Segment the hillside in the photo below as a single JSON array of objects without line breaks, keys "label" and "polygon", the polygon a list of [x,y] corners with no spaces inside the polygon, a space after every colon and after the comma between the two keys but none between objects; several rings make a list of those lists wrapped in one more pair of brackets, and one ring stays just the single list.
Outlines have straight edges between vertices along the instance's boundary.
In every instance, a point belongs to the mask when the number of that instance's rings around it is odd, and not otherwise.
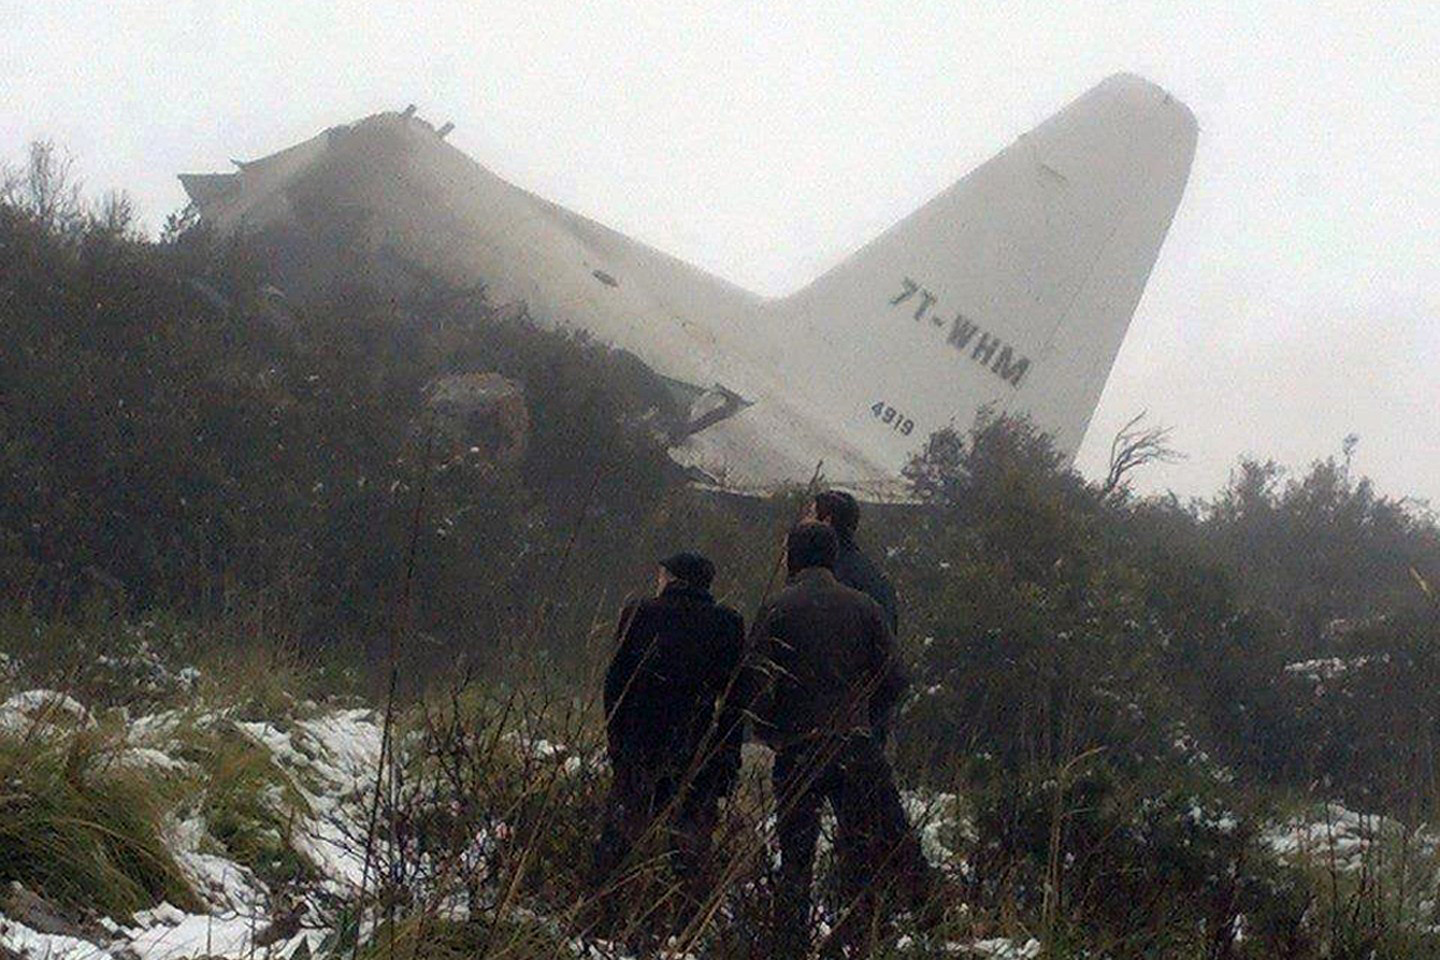
[{"label": "hillside", "polygon": [[[42,153],[0,203],[0,884],[0,956],[48,957],[625,955],[662,925],[675,892],[650,868],[634,876],[635,927],[601,932],[586,917],[585,875],[606,783],[597,691],[620,601],[648,589],[654,558],[683,546],[707,551],[721,569],[717,592],[750,616],[775,566],[775,545],[802,498],[731,502],[687,487],[664,454],[669,392],[624,353],[532,326],[523,309],[417,276],[399,285],[379,266],[315,253],[304,237],[223,240],[181,217],[156,241],[134,234],[119,203],[97,212],[69,190]],[[1261,461],[1238,464],[1228,487],[1197,503],[1141,498],[1073,475],[1027,423],[990,417],[966,432],[939,432],[909,471],[923,505],[869,510],[860,538],[893,574],[902,599],[902,646],[914,682],[896,734],[895,762],[931,858],[948,876],[946,922],[923,938],[903,916],[877,946],[895,956],[1407,957],[1440,955],[1437,735],[1440,731],[1440,530],[1425,505],[1384,496],[1350,468],[1351,443],[1296,476]],[[764,956],[772,821],[767,819],[766,751],[754,749],[723,829],[723,872],[706,923],[679,931],[674,950],[698,956]],[[296,270],[325,281],[287,292]]]}]

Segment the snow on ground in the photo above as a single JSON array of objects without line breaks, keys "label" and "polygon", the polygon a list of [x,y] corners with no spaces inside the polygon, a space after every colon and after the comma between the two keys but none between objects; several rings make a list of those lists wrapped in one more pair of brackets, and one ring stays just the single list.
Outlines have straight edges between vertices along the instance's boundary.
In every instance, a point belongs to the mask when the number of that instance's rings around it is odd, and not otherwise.
[{"label": "snow on ground", "polygon": [[[368,709],[304,710],[306,716],[273,722],[233,720],[222,712],[162,712],[133,719],[109,763],[164,776],[193,776],[200,768],[175,754],[184,730],[225,726],[263,749],[302,799],[304,812],[291,826],[290,845],[316,869],[324,892],[349,896],[361,884],[366,817],[381,750],[382,730],[374,711]],[[167,904],[136,914],[130,926],[107,925],[113,940],[100,942],[40,931],[0,915],[0,951],[33,960],[187,960],[194,958],[290,957],[297,950],[314,953],[329,934],[322,918],[308,912],[300,928],[280,937],[268,929],[275,912],[274,895],[251,870],[227,858],[202,817],[192,811],[167,823],[164,837],[182,871],[210,912],[191,914]],[[1397,821],[1360,813],[1332,803],[1271,826],[1260,838],[1281,862],[1294,865],[1317,863],[1347,872],[1362,871],[1379,843],[1406,845],[1420,857],[1440,856],[1440,839],[1425,830],[1409,830]],[[960,801],[954,794],[904,791],[905,810],[919,829],[923,851],[932,864],[949,871],[966,869],[955,847],[976,838]],[[42,736],[95,724],[85,706],[57,691],[31,690],[0,701],[0,736]],[[947,953],[1007,960],[1029,960],[1041,952],[1038,941],[999,938],[945,944]],[[565,774],[591,762],[563,744],[513,733],[510,738],[523,757],[559,765]],[[1189,814],[1195,822],[1223,830],[1235,828],[1229,813],[1213,814],[1196,806]],[[574,943],[571,948],[579,956],[615,956],[602,945]],[[494,838],[477,836],[477,857],[485,856]],[[1182,732],[1177,734],[1177,750],[1199,752]]]},{"label": "snow on ground", "polygon": [[[989,938],[970,941],[950,941],[945,943],[942,948],[945,953],[954,955],[989,958],[989,960],[1032,960],[1042,953],[1042,945],[1037,939],[1031,938],[1023,941],[1006,938]],[[914,938],[905,935],[896,944],[898,951],[907,952],[917,949],[921,946]]]},{"label": "snow on ground", "polygon": [[950,846],[956,840],[974,841],[976,836],[973,824],[961,813],[959,797],[952,793],[931,793],[915,790],[902,791],[902,800],[909,820],[917,828],[923,853],[930,864],[946,873],[964,873],[967,864]]},{"label": "snow on ground", "polygon": [[1363,864],[1363,857],[1378,833],[1379,819],[1351,811],[1338,804],[1326,804],[1315,817],[1298,817],[1271,827],[1262,834],[1262,841],[1283,861],[1290,862],[1323,857],[1326,862],[1333,862],[1343,872],[1358,870]]},{"label": "snow on ground", "polygon": [[0,952],[7,950],[31,960],[114,960],[110,953],[85,940],[68,936],[42,933],[16,921],[0,917]]},{"label": "snow on ground", "polygon": [[1216,762],[1189,731],[1182,720],[1173,724],[1170,729],[1170,743],[1175,755],[1191,766],[1203,770],[1215,781],[1221,783],[1232,783],[1235,779],[1235,773],[1227,767]]},{"label": "snow on ground", "polygon": [[1383,655],[1378,658],[1367,656],[1361,656],[1345,659],[1338,657],[1321,658],[1289,663],[1284,668],[1284,673],[1289,676],[1306,679],[1318,683],[1335,679],[1350,671],[1361,669],[1377,659],[1383,663],[1388,663],[1390,659],[1388,655]]},{"label": "snow on ground", "polygon": [[207,915],[188,914],[168,904],[136,914],[134,928],[114,927],[118,935],[113,943],[103,946],[76,937],[39,932],[17,921],[0,918],[0,951],[8,950],[28,960],[191,960],[199,958],[291,957],[304,944],[312,954],[324,938],[319,931],[304,931],[291,938],[279,940],[267,947],[256,947],[256,937],[263,924],[254,917],[235,913]]},{"label": "snow on ground", "polygon": [[201,852],[208,835],[204,820],[197,816],[184,821],[174,821],[167,825],[165,840],[182,872],[196,893],[214,908],[261,915],[267,906],[268,894],[263,885],[251,870],[217,854]]},{"label": "snow on ground", "polygon": [[605,755],[603,751],[596,751],[587,755],[564,743],[537,736],[533,736],[519,731],[511,731],[501,738],[513,746],[521,757],[529,761],[544,763],[558,763],[562,774],[566,776],[576,776],[587,770],[597,769],[603,764]]},{"label": "snow on ground", "polygon": [[319,946],[324,936],[321,931],[304,931],[289,939],[282,939],[266,947],[257,946],[256,939],[265,926],[266,921],[251,914],[229,912],[207,915],[186,913],[166,904],[153,910],[136,914],[137,926],[126,933],[125,945],[143,960],[190,960],[194,958],[271,956],[290,957],[304,942],[310,953]]},{"label": "snow on ground", "polygon": [[126,746],[112,755],[111,762],[119,767],[140,772],[148,772],[184,775],[198,772],[198,767],[193,763],[173,756],[157,748],[145,746]]},{"label": "snow on ground", "polygon": [[372,710],[353,708],[293,722],[287,731],[269,722],[236,722],[234,726],[258,745],[267,749],[304,799],[310,815],[294,827],[289,841],[297,852],[319,870],[329,891],[340,895],[360,887],[364,877],[364,810],[380,757],[383,734]]},{"label": "snow on ground", "polygon": [[1029,960],[1040,955],[1043,947],[1038,940],[1032,938],[1023,943],[1005,938],[992,938],[958,946],[962,951],[996,960]]},{"label": "snow on ground", "polygon": [[1440,853],[1440,839],[1425,828],[1410,830],[1396,820],[1384,816],[1355,812],[1338,803],[1330,802],[1309,813],[1273,825],[1263,832],[1260,840],[1285,864],[1312,863],[1334,868],[1343,873],[1355,873],[1375,866],[1374,857],[1392,855],[1377,849],[1381,844],[1393,844],[1396,849],[1408,849],[1410,858],[1433,859]]},{"label": "snow on ground", "polygon": [[57,725],[57,721],[67,721],[72,725],[91,726],[95,723],[87,709],[72,697],[57,691],[42,689],[35,689],[14,694],[0,704],[0,732],[15,735],[24,735],[45,727]]},{"label": "snow on ground", "polygon": [[[221,713],[182,714],[173,710],[129,721],[125,739],[105,760],[112,766],[166,775],[198,773],[196,765],[175,755],[177,736],[187,723],[203,729],[226,724],[267,750],[277,770],[285,775],[305,802],[308,814],[292,826],[292,847],[316,869],[325,890],[352,894],[362,875],[365,815],[379,759],[382,733],[372,710],[336,710],[281,725],[230,720]],[[274,896],[251,870],[225,857],[200,815],[166,823],[164,837],[183,874],[211,912],[190,914],[167,903],[135,915],[131,926],[105,922],[113,940],[107,943],[39,931],[0,915],[0,956],[8,952],[30,960],[186,960],[193,958],[289,957],[303,945],[313,954],[329,932],[307,915],[303,929],[286,938],[267,930],[274,917]],[[33,689],[0,702],[0,736],[33,736],[95,723],[84,706],[62,693]]]},{"label": "snow on ground", "polygon": [[126,737],[128,743],[137,746],[150,746],[159,749],[172,745],[174,736],[190,717],[190,713],[177,710],[164,710],[154,713],[128,719]]}]

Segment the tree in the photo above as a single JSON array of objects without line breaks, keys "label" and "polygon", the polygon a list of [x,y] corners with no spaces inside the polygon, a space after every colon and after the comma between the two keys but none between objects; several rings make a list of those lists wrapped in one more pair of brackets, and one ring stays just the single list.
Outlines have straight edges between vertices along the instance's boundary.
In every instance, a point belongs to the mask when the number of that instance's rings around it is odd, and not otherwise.
[{"label": "tree", "polygon": [[37,140],[30,143],[24,168],[17,170],[6,165],[0,178],[0,202],[25,213],[37,221],[43,228],[57,234],[73,237],[85,226],[87,210],[81,194],[81,185],[74,175],[72,157],[47,140]]}]

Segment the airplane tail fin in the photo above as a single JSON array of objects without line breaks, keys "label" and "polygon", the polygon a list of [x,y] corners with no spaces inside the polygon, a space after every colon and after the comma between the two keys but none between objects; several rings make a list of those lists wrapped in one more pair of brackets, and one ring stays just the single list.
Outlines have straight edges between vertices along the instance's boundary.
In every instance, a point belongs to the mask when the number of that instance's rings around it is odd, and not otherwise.
[{"label": "airplane tail fin", "polygon": [[1182,195],[1196,145],[1196,122],[1187,107],[1138,76],[1118,75],[1107,79],[811,284],[778,304],[790,348],[824,356],[825,375],[804,383],[814,413],[891,469],[898,469],[934,430],[950,425],[964,431],[982,406],[1031,417],[1073,459]]}]

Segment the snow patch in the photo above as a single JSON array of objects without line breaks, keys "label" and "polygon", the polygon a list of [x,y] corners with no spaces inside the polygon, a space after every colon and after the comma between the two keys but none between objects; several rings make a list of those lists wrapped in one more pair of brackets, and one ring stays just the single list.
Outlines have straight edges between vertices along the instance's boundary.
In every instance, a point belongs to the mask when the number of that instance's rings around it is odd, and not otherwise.
[{"label": "snow patch", "polygon": [[0,916],[0,952],[9,951],[29,960],[113,960],[112,954],[88,941],[65,935],[41,933],[17,921]]},{"label": "snow patch", "polygon": [[950,846],[947,837],[973,841],[977,838],[973,824],[961,814],[959,798],[953,793],[928,793],[920,791],[902,791],[902,800],[908,818],[917,831],[924,856],[931,865],[947,873],[952,873],[964,868],[963,861]]},{"label": "snow patch", "polygon": [[1412,830],[1393,818],[1354,811],[1332,801],[1314,811],[1271,826],[1261,834],[1260,840],[1285,864],[1319,864],[1343,873],[1353,873],[1365,870],[1375,845],[1385,843],[1408,846],[1413,857],[1434,858],[1440,853],[1440,838],[1423,827]]},{"label": "snow patch", "polygon": [[235,722],[238,730],[270,752],[278,767],[285,772],[304,800],[310,814],[294,826],[290,840],[293,848],[321,873],[330,892],[342,895],[361,886],[364,876],[364,812],[378,767],[383,733],[370,709],[351,709],[293,722],[290,732],[265,722]]},{"label": "snow patch", "polygon": [[164,838],[171,853],[192,888],[211,906],[224,910],[259,912],[265,910],[268,898],[262,884],[249,869],[220,855],[202,852],[201,848],[208,836],[207,825],[199,816],[183,821],[173,821],[167,825]]},{"label": "snow patch", "polygon": [[961,946],[962,951],[996,960],[1029,960],[1040,955],[1043,946],[1037,939],[1031,938],[1023,943],[1007,938],[992,938],[972,942]]},{"label": "snow patch", "polygon": [[142,960],[192,960],[196,958],[242,958],[258,956],[290,957],[304,942],[312,954],[320,945],[324,935],[319,931],[304,931],[289,939],[283,939],[262,947],[255,941],[267,925],[264,917],[241,913],[189,914],[163,903],[160,908],[137,915],[137,920],[145,923],[129,931],[127,947]]},{"label": "snow patch", "polygon": [[45,689],[34,689],[12,695],[0,705],[0,733],[24,734],[40,727],[56,726],[60,720],[83,727],[92,727],[95,722],[89,711],[75,699],[61,692]]}]

